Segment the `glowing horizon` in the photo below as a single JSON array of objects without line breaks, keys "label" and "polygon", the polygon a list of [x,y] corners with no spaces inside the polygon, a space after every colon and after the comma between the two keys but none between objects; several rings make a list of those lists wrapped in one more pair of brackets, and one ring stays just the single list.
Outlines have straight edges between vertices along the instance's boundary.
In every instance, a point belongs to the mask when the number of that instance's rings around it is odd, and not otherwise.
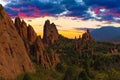
[{"label": "glowing horizon", "polygon": [[88,20],[84,21],[80,19],[78,20],[74,20],[73,21],[74,17],[68,17],[70,18],[66,17],[61,17],[57,18],[53,17],[40,17],[42,18],[38,18],[32,19],[32,20],[28,18],[26,19],[24,19],[27,23],[28,24],[32,25],[37,34],[43,36],[43,30],[44,24],[47,19],[49,19],[51,23],[55,23],[56,26],[60,34],[61,34],[66,37],[71,38],[75,38],[75,35],[78,39],[79,35],[81,35],[85,32],[84,28],[93,29],[100,28],[101,26],[99,25],[106,26],[114,26],[112,25],[114,24],[115,27],[119,27],[120,25],[119,23],[114,23],[116,22],[112,23],[112,24],[110,24],[105,21],[100,21],[102,22],[93,20]]}]

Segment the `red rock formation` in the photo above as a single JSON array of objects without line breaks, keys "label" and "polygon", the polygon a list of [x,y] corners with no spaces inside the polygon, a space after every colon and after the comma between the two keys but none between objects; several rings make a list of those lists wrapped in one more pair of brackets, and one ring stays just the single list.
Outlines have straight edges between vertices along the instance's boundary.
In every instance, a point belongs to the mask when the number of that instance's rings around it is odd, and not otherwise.
[{"label": "red rock formation", "polygon": [[37,63],[42,65],[43,66],[47,69],[49,69],[54,68],[59,62],[60,64],[60,60],[58,54],[57,54],[52,50],[51,56],[48,56],[47,51],[46,53],[46,49],[41,39],[42,38],[38,36],[35,42],[34,47],[34,54],[36,58]]},{"label": "red rock formation", "polygon": [[27,39],[27,25],[23,19],[21,23],[22,33],[22,37],[25,39]]},{"label": "red rock formation", "polygon": [[[19,29],[17,33],[17,31],[12,21],[8,15],[7,13],[6,15],[6,13],[1,5],[0,6],[0,17],[1,15],[0,20],[0,77],[9,78],[14,78],[18,76],[18,75],[23,73],[26,72],[34,72],[35,70],[33,65],[27,54],[23,41],[19,35],[19,33],[18,35]],[[17,23],[15,24],[19,26],[19,23]],[[18,20],[19,22],[19,19]],[[21,35],[22,37],[22,34]]]},{"label": "red rock formation", "polygon": [[60,59],[58,54],[56,54],[54,50],[52,50],[51,57],[51,65],[52,63],[51,67],[53,67],[53,68],[57,66],[57,64],[61,63],[60,62]]},{"label": "red rock formation", "polygon": [[82,36],[82,42],[84,43],[95,42],[95,40],[91,35],[89,30],[87,30]]},{"label": "red rock formation", "polygon": [[27,34],[28,40],[30,43],[36,42],[35,41],[37,37],[37,34],[36,33],[31,25],[28,25],[27,30],[28,36]]},{"label": "red rock formation", "polygon": [[19,17],[16,17],[15,20],[15,26],[17,30],[17,32],[18,32],[21,37],[22,35],[22,34],[21,30],[22,32],[21,27],[21,21]]},{"label": "red rock formation", "polygon": [[81,52],[84,50],[85,52],[85,50],[90,53],[92,54],[93,53],[93,49],[89,46],[90,43],[94,43],[95,41],[95,39],[90,35],[90,31],[88,29],[82,36],[82,38],[76,39],[75,40],[75,50]]},{"label": "red rock formation", "polygon": [[31,25],[28,25],[28,27],[24,20],[21,21],[19,17],[16,17],[15,20],[15,26],[19,34],[23,40],[27,39],[29,42],[33,43],[36,39],[37,35]]},{"label": "red rock formation", "polygon": [[53,22],[51,25],[49,20],[48,19],[45,23],[44,28],[43,39],[44,43],[50,45],[55,43],[58,39],[59,35],[55,24]]},{"label": "red rock formation", "polygon": [[34,51],[35,53],[34,54],[36,58],[36,60],[38,64],[42,64],[45,68],[50,69],[51,62],[50,61],[49,56],[48,56],[45,48],[43,43],[42,42],[41,37],[37,37],[36,42],[35,40]]},{"label": "red rock formation", "polygon": [[[24,40],[25,45],[28,52],[30,55],[30,53],[34,55],[35,57],[35,61],[39,64],[43,65],[45,68],[50,69],[50,63],[51,63],[49,59],[49,56],[48,56],[45,48],[41,38],[39,37],[37,37],[37,35],[34,30],[32,26],[30,25],[24,27],[24,24],[21,24],[24,22],[21,22],[20,18],[17,17],[15,20],[15,25],[17,29],[19,34],[20,34],[22,39]],[[25,38],[23,38],[25,37],[21,35],[24,34],[27,33],[27,37]],[[22,28],[26,29],[26,32],[24,32]],[[24,23],[26,24],[25,21]],[[25,39],[27,39],[25,40],[23,39]],[[17,27],[18,26],[20,27]],[[27,41],[29,42],[26,42]]]},{"label": "red rock formation", "polygon": [[[58,55],[53,52],[51,56],[51,59],[48,55],[46,51],[46,49],[40,37],[37,37],[37,36],[32,26],[28,25],[24,22],[24,20],[21,21],[19,17],[18,16],[15,20],[15,24],[13,24],[12,20],[10,18],[6,13],[1,5],[0,6],[0,77],[9,78],[14,78],[21,74],[25,72],[34,72],[35,70],[33,65],[27,53],[31,53],[29,52],[32,51],[36,58],[37,63],[38,63],[44,66],[45,68],[50,69],[52,67],[54,67],[60,62],[59,57]],[[45,27],[48,27],[44,30],[49,32],[45,32],[45,39],[46,43],[51,44],[53,44],[58,38],[58,33],[56,27],[52,22],[52,24],[48,24],[49,22],[50,21],[46,22]],[[25,48],[26,45],[26,43],[29,48]],[[31,49],[30,47],[33,46],[34,44],[34,48]],[[50,28],[50,32],[49,30]],[[26,42],[27,41],[29,42]],[[31,50],[28,50],[29,49]]]},{"label": "red rock formation", "polygon": [[15,20],[15,26],[19,34],[23,40],[26,39],[27,39],[27,25],[24,20],[21,21],[19,17],[16,17]]},{"label": "red rock formation", "polygon": [[[32,26],[30,25],[27,26],[25,22],[22,20],[22,23],[19,17],[18,16],[15,20],[15,24],[16,28],[17,29],[19,34],[23,40],[26,47],[26,49],[28,52],[29,55],[30,53],[34,55],[35,57],[35,61],[39,64],[43,65],[46,69],[51,69],[49,68],[54,67],[61,61],[57,60],[60,58],[56,55],[58,54],[53,53],[55,54],[52,54],[52,58],[50,60],[50,56],[48,56],[46,49],[46,48],[43,43],[41,38],[37,36],[37,35],[34,30]],[[50,24],[49,22],[50,21],[46,22],[46,26],[51,26],[54,28],[50,30],[52,31],[53,30],[52,36],[53,34],[54,37],[53,32],[54,34],[54,31],[58,34],[56,27],[54,24]],[[57,41],[57,37],[58,37],[55,33],[55,37],[56,38],[51,38],[47,39],[47,42],[50,42],[51,45],[51,43],[53,44],[56,39]],[[49,30],[48,28],[50,27],[46,28]],[[47,33],[49,32],[45,32]],[[27,32],[27,36],[26,34]],[[49,34],[45,34],[47,35]]]},{"label": "red rock formation", "polygon": [[29,25],[27,26],[26,22],[24,20],[20,21],[22,20],[18,17],[16,17],[15,20],[15,26],[19,34],[23,40],[26,48],[27,52],[30,53],[30,48],[31,46],[35,41],[37,37],[37,35],[31,25]]}]

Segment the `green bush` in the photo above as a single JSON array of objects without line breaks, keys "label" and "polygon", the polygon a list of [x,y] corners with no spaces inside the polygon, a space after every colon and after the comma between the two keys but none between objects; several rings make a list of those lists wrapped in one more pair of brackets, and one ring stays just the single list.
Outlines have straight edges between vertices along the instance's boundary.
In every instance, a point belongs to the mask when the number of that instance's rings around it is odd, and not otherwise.
[{"label": "green bush", "polygon": [[78,79],[79,80],[90,80],[90,79],[86,71],[82,70],[84,71],[80,72]]},{"label": "green bush", "polygon": [[64,73],[65,71],[66,70],[64,65],[60,63],[56,66],[56,70],[61,73]]},{"label": "green bush", "polygon": [[0,80],[5,80],[5,79],[0,77]]},{"label": "green bush", "polygon": [[112,69],[107,72],[108,76],[107,80],[120,80],[120,71],[116,71],[115,69]]},{"label": "green bush", "polygon": [[75,69],[74,67],[69,67],[66,72],[65,75],[64,79],[62,80],[75,80],[77,77],[78,73]]},{"label": "green bush", "polygon": [[18,76],[16,80],[41,80],[40,77],[35,74],[34,74],[27,73],[23,74],[19,76]]}]

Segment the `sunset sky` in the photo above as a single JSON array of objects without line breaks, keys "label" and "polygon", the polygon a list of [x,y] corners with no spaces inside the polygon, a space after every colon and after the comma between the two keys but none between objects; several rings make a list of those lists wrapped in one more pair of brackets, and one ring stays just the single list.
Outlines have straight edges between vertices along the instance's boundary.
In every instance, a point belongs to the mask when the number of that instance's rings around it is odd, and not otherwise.
[{"label": "sunset sky", "polygon": [[84,32],[84,28],[91,28],[89,29],[95,28],[99,28],[103,26],[110,26],[119,27],[120,25],[120,0],[0,0],[0,2],[11,17],[13,19],[17,16],[18,16],[25,20],[27,23],[32,25],[37,33],[41,35],[42,35],[43,27],[45,20],[49,19],[50,21],[55,23],[59,31],[59,33],[65,36],[70,38],[74,38],[76,35],[77,37]]}]

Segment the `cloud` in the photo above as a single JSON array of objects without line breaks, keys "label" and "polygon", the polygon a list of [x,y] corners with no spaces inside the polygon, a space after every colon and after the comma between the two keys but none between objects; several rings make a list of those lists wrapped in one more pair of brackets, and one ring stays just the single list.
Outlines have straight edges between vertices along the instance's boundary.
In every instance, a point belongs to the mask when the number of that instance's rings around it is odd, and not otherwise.
[{"label": "cloud", "polygon": [[[119,21],[114,19],[114,17],[120,17],[120,4],[119,6],[120,0],[83,0],[86,5],[86,6],[91,7],[92,11],[95,13],[96,17],[94,17],[94,19],[99,20],[111,21],[115,22],[119,22]],[[97,19],[98,16],[99,19]]]},{"label": "cloud", "polygon": [[90,30],[90,32],[94,30],[94,28],[81,28],[77,27],[79,28],[73,28],[76,30],[82,30],[87,31],[85,30]]},{"label": "cloud", "polygon": [[13,0],[5,6],[5,10],[10,14],[15,12],[16,10],[16,14],[13,14],[12,17],[16,16],[25,17],[39,17],[50,16],[60,13],[64,11],[64,9],[62,9],[59,5],[52,3],[44,3],[38,0],[33,1],[35,0],[21,0],[15,1]]},{"label": "cloud", "polygon": [[62,28],[62,26],[60,25],[56,25],[57,27]]},{"label": "cloud", "polygon": [[86,5],[91,6],[105,6],[109,8],[113,8],[120,7],[119,2],[120,4],[120,0],[82,0],[84,1]]},{"label": "cloud", "polygon": [[9,14],[12,17],[19,16],[25,18],[35,18],[47,16],[52,16],[57,17],[61,16],[72,17],[80,18],[84,20],[92,19],[100,21],[104,21],[115,22],[119,23],[120,21],[120,4],[119,6],[120,0],[10,0],[6,6],[5,4],[5,9]]},{"label": "cloud", "polygon": [[30,19],[26,20],[29,22],[32,22],[32,20]]}]

